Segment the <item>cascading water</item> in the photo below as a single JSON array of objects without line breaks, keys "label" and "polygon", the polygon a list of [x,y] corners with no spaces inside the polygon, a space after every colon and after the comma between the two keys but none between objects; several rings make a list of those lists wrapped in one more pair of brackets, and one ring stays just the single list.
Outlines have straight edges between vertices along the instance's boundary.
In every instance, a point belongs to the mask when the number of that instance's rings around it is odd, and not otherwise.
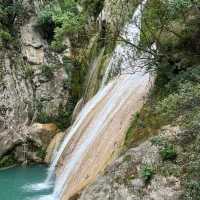
[{"label": "cascading water", "polygon": [[[106,69],[105,74],[102,81],[102,86],[103,88],[106,84],[111,74],[116,72],[117,70],[117,73],[126,71],[128,73],[132,73],[133,71],[133,65],[135,58],[137,58],[136,54],[136,50],[131,44],[135,45],[133,46],[138,46],[140,41],[141,27],[141,17],[143,8],[148,0],[144,0],[138,7],[134,13],[130,23],[125,26],[120,36],[122,40],[122,42],[117,45],[115,49],[109,64],[107,68]],[[128,41],[131,45],[127,44]],[[123,41],[123,40],[127,42],[125,43]]]},{"label": "cascading water", "polygon": [[95,107],[109,92],[112,86],[112,84],[110,84],[106,89],[99,92],[96,96],[96,98],[94,98],[85,105],[83,109],[78,116],[76,120],[70,130],[69,134],[67,134],[62,142],[58,151],[51,163],[50,167],[48,171],[48,175],[46,180],[45,181],[46,184],[48,184],[52,179],[54,175],[56,166],[64,150],[74,135],[75,134],[76,134],[78,130],[83,123],[86,118],[86,116],[88,116],[90,112],[92,112]]},{"label": "cascading water", "polygon": [[[54,193],[49,198],[44,196],[44,200],[51,199],[55,200],[60,199],[66,200],[81,189],[89,183],[93,181],[99,172],[104,169],[111,157],[117,150],[123,142],[126,130],[128,127],[132,114],[140,110],[144,102],[143,98],[148,92],[150,88],[150,74],[144,74],[144,70],[138,70],[138,65],[142,64],[141,60],[136,62],[136,49],[129,45],[124,43],[119,43],[116,48],[107,69],[102,84],[103,86],[100,90],[83,108],[69,132],[65,137],[50,167],[48,176],[46,182],[50,181],[55,171],[57,165],[60,164],[60,171],[55,183]],[[147,0],[144,0],[137,8],[129,25],[125,26],[122,35],[123,39],[137,46],[140,40],[140,34],[142,10]],[[110,73],[114,69],[120,69],[123,73],[108,84],[104,86],[107,81]],[[134,69],[135,73],[130,75],[129,69],[133,70],[133,66],[137,66]],[[60,161],[62,157],[62,166]]]}]

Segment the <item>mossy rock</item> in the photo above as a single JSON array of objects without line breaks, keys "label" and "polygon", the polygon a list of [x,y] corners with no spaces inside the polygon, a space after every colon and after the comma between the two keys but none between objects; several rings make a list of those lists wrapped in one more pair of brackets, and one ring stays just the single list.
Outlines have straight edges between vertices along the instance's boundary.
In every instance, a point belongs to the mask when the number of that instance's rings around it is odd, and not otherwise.
[{"label": "mossy rock", "polygon": [[3,168],[11,166],[17,163],[16,162],[16,161],[13,155],[7,155],[3,157],[0,161],[0,168]]}]

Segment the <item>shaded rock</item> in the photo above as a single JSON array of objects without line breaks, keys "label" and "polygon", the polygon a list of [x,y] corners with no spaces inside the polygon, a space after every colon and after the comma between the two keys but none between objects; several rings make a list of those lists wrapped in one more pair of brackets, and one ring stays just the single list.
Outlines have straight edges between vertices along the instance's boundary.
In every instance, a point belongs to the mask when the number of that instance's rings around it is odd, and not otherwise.
[{"label": "shaded rock", "polygon": [[46,152],[45,161],[46,163],[50,163],[54,154],[58,148],[64,136],[64,133],[60,132],[61,133],[57,133],[51,141],[47,148]]},{"label": "shaded rock", "polygon": [[0,133],[0,158],[9,151],[12,151],[15,146],[21,144],[23,141],[23,139],[21,135],[12,130],[6,130]]}]

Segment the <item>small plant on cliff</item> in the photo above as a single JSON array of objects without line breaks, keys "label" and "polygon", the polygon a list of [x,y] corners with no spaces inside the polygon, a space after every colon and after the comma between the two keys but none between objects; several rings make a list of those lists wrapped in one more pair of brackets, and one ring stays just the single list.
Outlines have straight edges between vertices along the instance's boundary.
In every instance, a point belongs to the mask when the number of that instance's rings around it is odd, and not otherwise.
[{"label": "small plant on cliff", "polygon": [[183,200],[200,200],[200,182],[193,180],[194,181],[189,181],[186,186],[186,190],[184,195]]},{"label": "small plant on cliff", "polygon": [[52,79],[54,76],[53,70],[53,66],[49,65],[43,65],[42,68],[42,74],[48,79]]},{"label": "small plant on cliff", "polygon": [[151,166],[147,165],[146,165],[142,167],[141,172],[141,176],[145,182],[145,183],[149,183],[152,178],[153,178],[154,172],[153,168]]},{"label": "small plant on cliff", "polygon": [[6,31],[1,30],[0,33],[0,39],[3,45],[5,46],[10,42],[12,41],[12,37],[10,33]]},{"label": "small plant on cliff", "polygon": [[176,159],[177,155],[175,148],[171,145],[166,145],[160,150],[160,154],[163,160],[172,160]]}]

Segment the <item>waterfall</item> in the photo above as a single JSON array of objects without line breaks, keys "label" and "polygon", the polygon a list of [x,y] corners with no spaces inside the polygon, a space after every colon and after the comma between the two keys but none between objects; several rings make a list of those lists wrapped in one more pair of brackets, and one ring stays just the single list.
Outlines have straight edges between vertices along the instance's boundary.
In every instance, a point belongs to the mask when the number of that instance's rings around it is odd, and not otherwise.
[{"label": "waterfall", "polygon": [[[144,63],[139,59],[134,58],[138,58],[136,49],[131,45],[124,43],[119,43],[116,48],[109,64],[106,70],[102,83],[102,87],[98,92],[84,107],[61,144],[59,149],[52,162],[50,167],[48,176],[46,181],[49,182],[52,178],[57,165],[61,165],[55,184],[54,192],[51,196],[42,198],[46,200],[50,199],[57,200],[61,199],[66,200],[74,194],[82,189],[89,183],[94,181],[99,172],[104,169],[113,155],[115,155],[122,144],[124,140],[125,134],[132,116],[132,114],[140,110],[144,102],[144,97],[148,92],[150,88],[150,79],[151,77],[149,73],[144,73],[144,70],[137,66]],[[140,40],[140,35],[142,11],[147,0],[144,0],[138,7],[135,12],[129,25],[126,25],[121,35],[123,39],[137,46]],[[118,69],[122,72],[121,75],[115,78],[107,84],[110,73]]]},{"label": "waterfall", "polygon": [[86,116],[88,116],[90,112],[92,112],[95,107],[109,92],[112,86],[112,84],[109,84],[107,88],[104,90],[99,91],[97,95],[90,101],[86,104],[78,116],[76,120],[72,126],[69,133],[67,134],[66,135],[62,143],[61,144],[59,149],[57,153],[51,163],[50,167],[48,171],[48,175],[46,180],[45,181],[46,184],[48,184],[52,179],[54,175],[57,164],[64,150],[74,135],[78,130],[83,123],[86,118]]},{"label": "waterfall", "polygon": [[[148,0],[144,0],[138,7],[134,13],[130,23],[125,26],[120,36],[122,40],[116,47],[114,51],[110,62],[105,72],[102,83],[103,88],[106,84],[109,78],[109,76],[115,73],[115,71],[124,71],[124,70],[128,73],[132,73],[133,68],[133,60],[135,59],[137,50],[131,45],[132,43],[136,46],[138,46],[140,41],[141,19],[143,9],[147,1]],[[125,43],[124,44],[123,40],[130,42],[130,44]]]}]

